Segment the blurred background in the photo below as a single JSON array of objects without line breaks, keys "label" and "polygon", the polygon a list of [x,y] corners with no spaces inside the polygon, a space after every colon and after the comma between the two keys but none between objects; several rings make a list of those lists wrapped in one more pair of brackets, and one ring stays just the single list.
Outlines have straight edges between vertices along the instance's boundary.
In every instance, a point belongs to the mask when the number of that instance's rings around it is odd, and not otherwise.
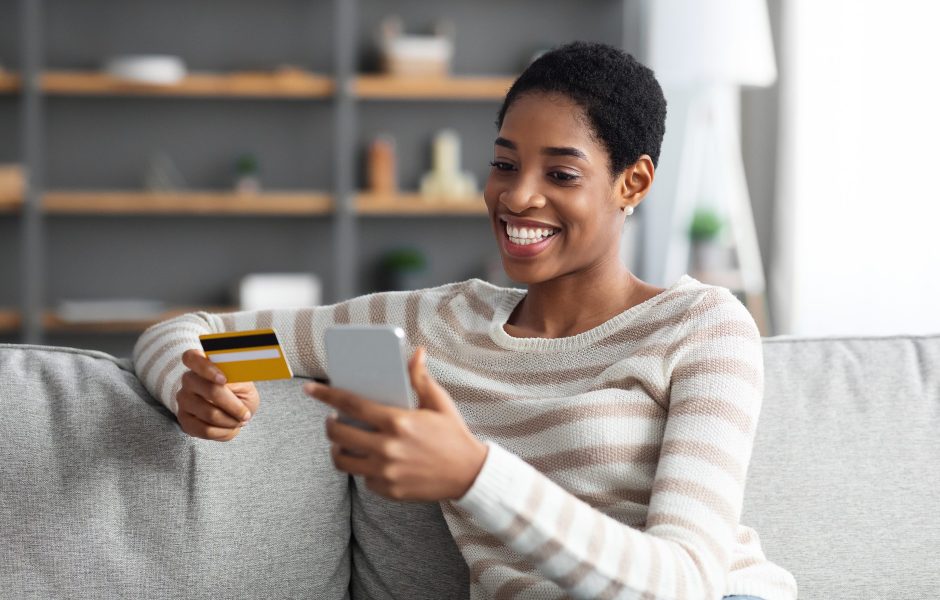
[{"label": "blurred background", "polygon": [[212,0],[198,3],[179,0],[1,0],[0,5],[0,341],[96,348],[126,357],[145,326],[180,312],[326,304],[373,291],[425,287],[475,277],[518,288],[503,273],[480,192],[489,169],[498,107],[511,82],[539,52],[572,40],[596,40],[622,47],[655,70],[670,103],[666,137],[652,192],[627,221],[620,254],[642,280],[665,287],[685,273],[732,290],[750,310],[763,335],[879,335],[940,333],[940,194],[936,185],[935,144],[940,135],[938,70],[940,6],[928,0],[895,0],[890,11],[872,0],[473,0]]}]

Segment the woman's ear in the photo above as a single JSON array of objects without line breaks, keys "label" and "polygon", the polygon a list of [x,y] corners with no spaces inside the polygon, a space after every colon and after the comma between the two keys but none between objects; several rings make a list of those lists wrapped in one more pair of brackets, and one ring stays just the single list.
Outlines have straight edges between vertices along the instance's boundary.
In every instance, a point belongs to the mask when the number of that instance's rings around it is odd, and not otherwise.
[{"label": "woman's ear", "polygon": [[655,175],[655,170],[651,158],[647,155],[641,155],[636,162],[626,167],[618,179],[618,194],[622,210],[628,206],[635,207],[641,202],[650,189]]}]

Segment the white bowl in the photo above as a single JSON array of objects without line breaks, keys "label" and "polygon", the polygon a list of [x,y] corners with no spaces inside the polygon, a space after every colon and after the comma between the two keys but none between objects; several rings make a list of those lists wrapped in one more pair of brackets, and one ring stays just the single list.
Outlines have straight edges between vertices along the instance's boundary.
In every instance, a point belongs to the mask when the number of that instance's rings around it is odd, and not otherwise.
[{"label": "white bowl", "polygon": [[113,58],[106,63],[105,71],[114,77],[140,83],[163,85],[170,85],[178,83],[186,76],[186,67],[181,58],[167,55],[140,55],[136,56],[122,56]]}]

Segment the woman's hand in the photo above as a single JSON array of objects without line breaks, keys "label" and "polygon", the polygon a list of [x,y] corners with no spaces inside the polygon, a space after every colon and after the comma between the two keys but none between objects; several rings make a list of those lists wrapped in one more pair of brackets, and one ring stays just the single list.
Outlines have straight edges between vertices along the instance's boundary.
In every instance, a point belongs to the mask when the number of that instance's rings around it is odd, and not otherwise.
[{"label": "woman's hand", "polygon": [[429,501],[460,498],[471,487],[485,460],[487,447],[470,432],[448,393],[426,371],[424,348],[419,347],[409,361],[409,375],[419,401],[419,408],[412,410],[385,406],[346,391],[311,382],[304,385],[304,391],[351,418],[370,424],[376,431],[367,431],[339,422],[335,415],[328,418],[326,426],[328,438],[333,442],[331,452],[336,468],[351,474],[364,476],[367,486],[375,492],[391,499]]},{"label": "woman's hand", "polygon": [[182,387],[176,397],[178,405],[177,419],[182,430],[191,436],[216,441],[228,441],[235,438],[260,405],[260,398],[253,382],[247,382],[226,384],[226,376],[199,350],[191,349],[183,353],[182,363],[191,370],[182,376]]}]

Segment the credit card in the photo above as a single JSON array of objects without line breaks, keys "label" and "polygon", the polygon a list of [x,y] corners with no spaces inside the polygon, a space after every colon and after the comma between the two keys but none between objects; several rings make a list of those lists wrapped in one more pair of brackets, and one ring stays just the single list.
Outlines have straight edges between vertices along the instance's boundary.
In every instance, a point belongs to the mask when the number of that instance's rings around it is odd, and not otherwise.
[{"label": "credit card", "polygon": [[253,330],[201,335],[199,339],[206,355],[225,375],[229,382],[263,381],[267,380],[284,379],[293,377],[274,329]]}]

